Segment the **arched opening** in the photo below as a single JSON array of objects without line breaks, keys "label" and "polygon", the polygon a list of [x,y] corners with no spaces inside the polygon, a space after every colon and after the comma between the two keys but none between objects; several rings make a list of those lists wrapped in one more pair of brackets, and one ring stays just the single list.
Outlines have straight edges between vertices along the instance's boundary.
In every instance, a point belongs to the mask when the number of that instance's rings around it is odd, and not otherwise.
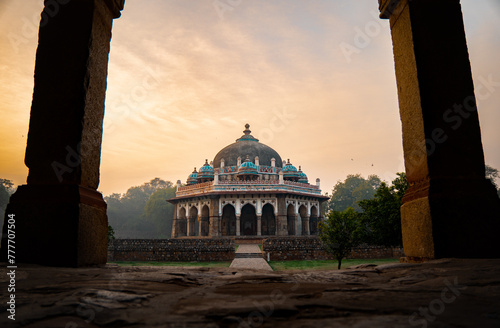
[{"label": "arched opening", "polygon": [[256,235],[257,233],[257,219],[256,214],[255,207],[249,204],[247,204],[241,209],[240,226],[240,231],[241,235],[251,236],[252,235]]},{"label": "arched opening", "polygon": [[206,204],[202,209],[201,214],[200,232],[200,236],[208,236],[209,234],[209,208]]},{"label": "arched opening", "polygon": [[275,235],[276,233],[276,221],[274,211],[274,207],[270,204],[265,204],[262,209],[261,224],[261,234],[264,235]]},{"label": "arched opening", "polygon": [[236,234],[236,217],[235,210],[234,206],[228,204],[223,207],[223,209],[221,227],[221,232],[222,236],[235,236]]},{"label": "arched opening", "polygon": [[197,223],[198,213],[198,209],[194,206],[193,205],[190,209],[189,213],[188,228],[188,235],[191,236],[198,236],[198,224],[195,223]]},{"label": "arched opening", "polygon": [[287,219],[288,235],[291,236],[291,235],[295,235],[296,231],[296,225],[295,227],[296,217],[294,207],[291,203],[287,208]]},{"label": "arched opening", "polygon": [[179,211],[178,225],[179,233],[178,231],[178,236],[186,236],[187,234],[187,224],[186,209],[183,207],[181,207]]},{"label": "arched opening", "polygon": [[297,235],[306,235],[305,227],[304,223],[305,225],[307,222],[306,218],[308,217],[307,208],[303,205],[302,204],[299,208],[299,214],[297,227],[297,231],[298,231]]},{"label": "arched opening", "polygon": [[309,221],[310,229],[310,234],[313,235],[317,235],[318,233],[318,210],[316,206],[312,206],[311,209],[311,213]]}]

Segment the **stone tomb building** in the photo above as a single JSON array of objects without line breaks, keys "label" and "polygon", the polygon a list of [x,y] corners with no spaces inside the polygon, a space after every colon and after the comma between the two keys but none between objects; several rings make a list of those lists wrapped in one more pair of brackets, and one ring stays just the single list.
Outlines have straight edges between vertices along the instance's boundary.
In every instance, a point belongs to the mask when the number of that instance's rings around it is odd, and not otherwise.
[{"label": "stone tomb building", "polygon": [[316,184],[310,184],[305,173],[291,164],[289,159],[285,163],[275,150],[264,144],[250,134],[249,125],[246,123],[243,137],[219,151],[212,162],[206,161],[202,167],[190,174],[185,185],[178,181],[176,197],[169,200],[175,207],[172,234],[172,238],[191,236],[219,237],[224,236],[287,236],[316,235],[318,230],[318,221],[322,219],[321,204],[329,198],[321,195],[320,180],[316,179]]}]

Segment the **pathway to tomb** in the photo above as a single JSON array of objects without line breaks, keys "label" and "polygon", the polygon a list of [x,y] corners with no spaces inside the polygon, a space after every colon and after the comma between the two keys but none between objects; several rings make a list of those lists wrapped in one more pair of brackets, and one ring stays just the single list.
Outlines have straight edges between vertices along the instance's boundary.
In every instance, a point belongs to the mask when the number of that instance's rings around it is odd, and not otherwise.
[{"label": "pathway to tomb", "polygon": [[269,271],[273,271],[272,269],[263,257],[263,255],[258,245],[254,244],[240,244],[236,252],[235,257],[230,266],[230,268],[243,269],[251,269]]}]

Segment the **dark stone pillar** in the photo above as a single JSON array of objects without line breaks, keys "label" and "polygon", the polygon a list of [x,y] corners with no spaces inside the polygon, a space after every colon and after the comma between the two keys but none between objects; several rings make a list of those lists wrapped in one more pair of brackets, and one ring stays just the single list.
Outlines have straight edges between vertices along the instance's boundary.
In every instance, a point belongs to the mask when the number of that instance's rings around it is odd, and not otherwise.
[{"label": "dark stone pillar", "polygon": [[288,235],[287,214],[287,209],[285,196],[279,195],[277,196],[278,214],[276,218],[276,235],[281,236],[286,236]]},{"label": "dark stone pillar", "polygon": [[[106,204],[98,191],[102,128],[109,48],[113,18],[119,17],[125,0],[81,0],[76,1],[56,1],[46,2],[39,31],[39,43],[36,55],[35,81],[25,161],[29,169],[28,184],[20,186],[8,205],[6,214],[15,214],[16,224],[16,262],[20,262],[59,266],[82,266],[106,263],[107,227]],[[2,258],[6,257],[6,237],[2,237]]]},{"label": "dark stone pillar", "polygon": [[500,257],[500,249],[496,241],[500,232],[500,201],[491,182],[485,178],[485,166],[476,103],[460,4],[458,0],[379,0],[382,18],[390,18],[403,138],[403,143],[406,171],[410,186],[403,200],[401,211],[404,251],[409,260],[421,260],[448,257]]},{"label": "dark stone pillar", "polygon": [[210,227],[209,230],[209,236],[212,237],[220,237],[221,235],[221,227],[220,223],[221,219],[219,215],[219,199],[214,197],[210,199],[209,216],[210,214],[209,223]]}]

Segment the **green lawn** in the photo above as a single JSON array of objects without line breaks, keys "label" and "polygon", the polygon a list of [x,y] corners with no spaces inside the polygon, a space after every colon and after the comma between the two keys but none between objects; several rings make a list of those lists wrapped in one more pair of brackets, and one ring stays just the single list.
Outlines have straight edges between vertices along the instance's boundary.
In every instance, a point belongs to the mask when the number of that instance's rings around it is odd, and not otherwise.
[{"label": "green lawn", "polygon": [[[274,271],[291,270],[304,270],[325,269],[336,270],[338,266],[338,262],[333,260],[299,260],[295,261],[270,261],[269,264],[273,269]],[[387,263],[395,263],[399,262],[399,259],[347,259],[349,260],[344,259],[342,262],[342,269],[361,264],[375,264],[377,265]]]},{"label": "green lawn", "polygon": [[195,267],[229,267],[231,263],[230,261],[220,262],[167,262],[149,261],[151,262],[133,261],[128,262],[122,261],[118,261],[116,262],[107,262],[110,264],[116,264],[120,266],[172,266]]}]

